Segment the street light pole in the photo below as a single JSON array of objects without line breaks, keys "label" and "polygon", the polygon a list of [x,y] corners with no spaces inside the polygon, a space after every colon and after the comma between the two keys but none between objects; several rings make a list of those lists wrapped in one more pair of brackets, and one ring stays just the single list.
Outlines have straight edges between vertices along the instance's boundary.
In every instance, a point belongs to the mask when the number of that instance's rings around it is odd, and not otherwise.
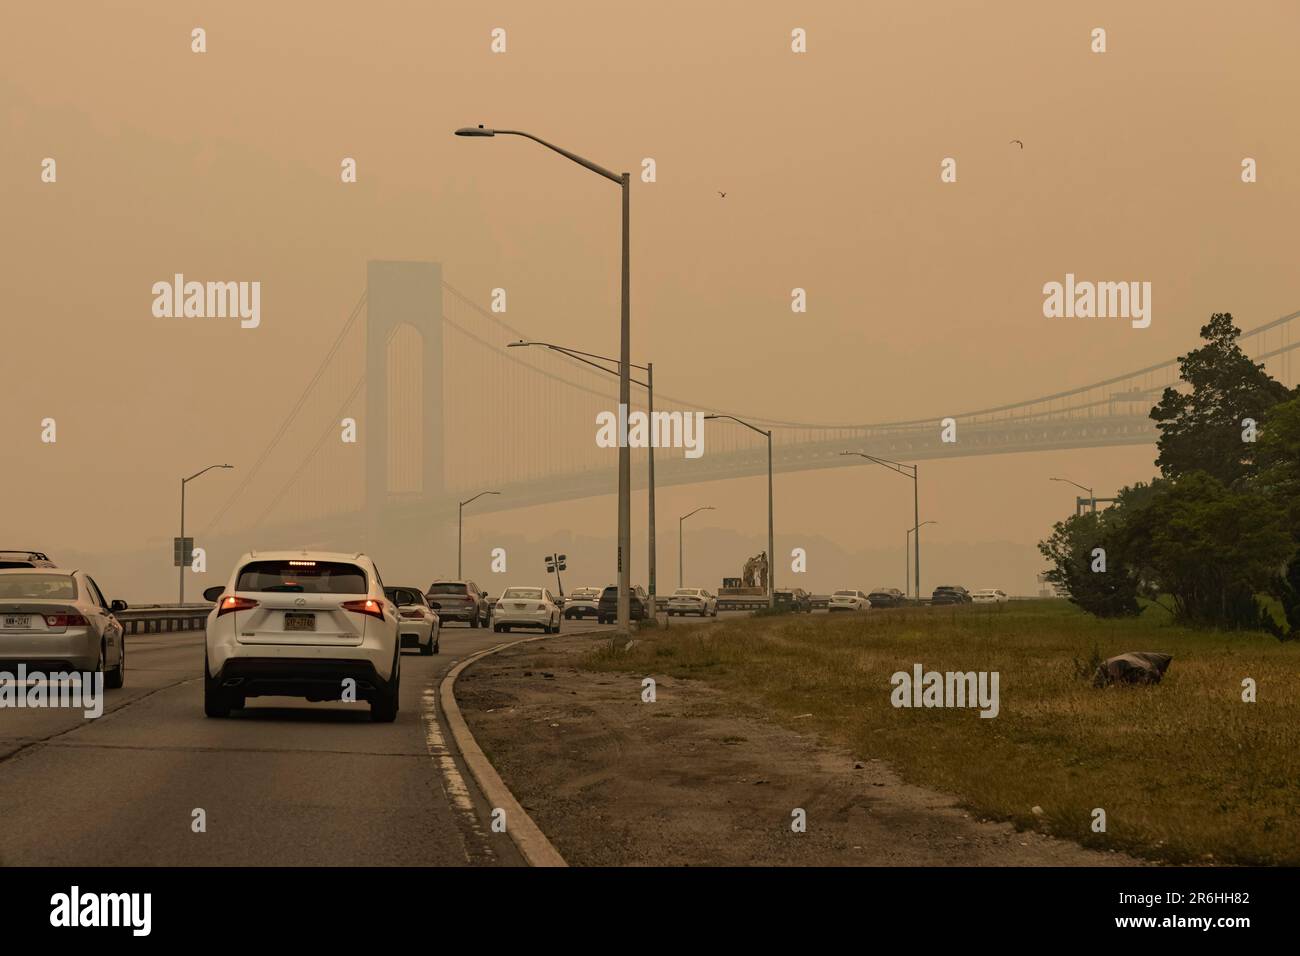
[{"label": "street light pole", "polygon": [[619,381],[620,418],[621,426],[619,453],[618,552],[619,557],[618,628],[625,632],[630,627],[630,555],[631,533],[630,497],[631,491],[630,466],[630,448],[627,441],[626,426],[630,400],[630,174],[624,171],[621,178],[622,194],[622,279]]},{"label": "street light pole", "polygon": [[[929,524],[937,524],[937,521],[930,520],[923,523],[919,523],[908,529],[905,536],[905,582],[908,563],[908,552],[910,548],[910,540],[911,534],[915,531],[919,531],[919,527]],[[918,585],[918,601],[919,599],[919,583]]]},{"label": "street light pole", "polygon": [[699,512],[705,510],[715,510],[713,506],[703,506],[679,518],[679,588],[684,587],[684,556],[683,533],[683,524],[686,519]]},{"label": "street light pole", "polygon": [[622,193],[621,297],[619,378],[620,426],[618,493],[618,589],[617,614],[619,629],[626,630],[630,624],[630,545],[631,525],[630,502],[630,451],[626,439],[626,426],[630,392],[630,174],[625,172],[620,175],[578,155],[524,131],[491,129],[480,125],[476,127],[464,127],[455,131],[457,136],[478,137],[493,137],[497,135],[515,135],[529,139],[620,185]]},{"label": "street light pole", "polygon": [[499,495],[500,491],[484,491],[464,501],[459,502],[458,509],[458,555],[457,578],[463,580],[462,563],[463,521],[463,510],[464,506],[485,495]]},{"label": "street light pole", "polygon": [[774,579],[775,557],[774,553],[773,480],[772,431],[761,429],[734,416],[722,414],[710,414],[705,416],[705,420],[726,418],[744,426],[766,437],[768,445],[768,539],[767,562],[768,579],[767,584],[769,609],[775,608],[775,592]]},{"label": "street light pole", "polygon": [[[648,493],[649,515],[648,550],[648,571],[650,588],[648,598],[648,613],[652,620],[656,612],[655,600],[657,575],[655,495],[654,446],[652,441],[648,449]],[[541,341],[522,340],[508,343],[507,347],[521,347],[540,346],[560,353],[608,374],[617,376],[619,371],[598,363],[603,362],[617,367],[619,363],[616,359]],[[631,367],[646,372],[646,382],[630,378],[630,383],[646,388],[648,413],[653,423],[653,362],[642,365],[632,363]]]},{"label": "street light pole", "polygon": [[[1053,477],[1048,480],[1070,484],[1075,487],[1088,492],[1089,498],[1091,505],[1091,513],[1095,515],[1097,500],[1092,487],[1087,487],[1066,478]],[[1076,518],[1081,512],[1081,504],[1077,499],[1076,504]]]},{"label": "street light pole", "polygon": [[213,464],[186,478],[181,478],[180,513],[180,556],[178,571],[178,604],[184,605],[184,572],[187,564],[186,560],[185,537],[185,498],[186,486],[188,482],[215,468],[229,469],[234,467],[229,464]]},{"label": "street light pole", "polygon": [[[648,614],[651,621],[657,621],[656,594],[656,535],[654,441],[650,440],[648,451],[648,470],[649,474],[648,495],[648,604]],[[654,423],[653,386],[653,363],[647,363],[648,399],[647,397],[648,419],[652,428]]]},{"label": "street light pole", "polygon": [[[880,458],[860,452],[850,452],[846,451],[839,453],[843,456],[858,456],[883,466],[912,479],[914,483],[914,528],[919,528],[919,491],[918,468],[917,464],[907,464]],[[919,529],[915,545],[915,597],[920,600],[920,584]]]}]

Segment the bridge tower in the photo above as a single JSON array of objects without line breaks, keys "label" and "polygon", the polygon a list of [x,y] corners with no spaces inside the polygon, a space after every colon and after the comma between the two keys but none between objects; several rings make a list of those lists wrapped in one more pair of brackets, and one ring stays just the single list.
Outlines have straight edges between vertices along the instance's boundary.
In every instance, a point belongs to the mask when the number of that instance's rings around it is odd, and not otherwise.
[{"label": "bridge tower", "polygon": [[[443,337],[442,274],[440,262],[370,260],[367,264],[366,365],[366,406],[364,419],[366,547],[376,556],[385,550],[403,552],[403,565],[413,550],[427,550],[437,529],[434,514],[444,494],[443,449]],[[416,501],[427,520],[401,522],[396,516],[395,505],[400,501],[407,506]],[[418,370],[418,382],[398,381],[396,363],[404,373]]]}]

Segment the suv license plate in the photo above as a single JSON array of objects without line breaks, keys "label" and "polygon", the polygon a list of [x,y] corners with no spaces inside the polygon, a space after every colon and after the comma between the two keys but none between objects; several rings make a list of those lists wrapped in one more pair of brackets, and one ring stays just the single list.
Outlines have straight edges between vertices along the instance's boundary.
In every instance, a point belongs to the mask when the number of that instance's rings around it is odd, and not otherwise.
[{"label": "suv license plate", "polygon": [[285,628],[286,631],[315,631],[315,617],[314,613],[285,612],[284,618]]}]

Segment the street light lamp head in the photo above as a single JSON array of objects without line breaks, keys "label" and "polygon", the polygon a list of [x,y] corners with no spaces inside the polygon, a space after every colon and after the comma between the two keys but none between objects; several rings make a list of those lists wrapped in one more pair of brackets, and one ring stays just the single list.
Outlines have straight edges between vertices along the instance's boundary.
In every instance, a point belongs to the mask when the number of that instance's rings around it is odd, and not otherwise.
[{"label": "street light lamp head", "polygon": [[463,127],[456,130],[454,135],[469,137],[491,137],[495,136],[495,130],[490,128],[486,128],[481,124],[476,127]]},{"label": "street light lamp head", "polygon": [[522,339],[514,342],[507,343],[507,347],[522,347],[529,346],[534,343]]}]

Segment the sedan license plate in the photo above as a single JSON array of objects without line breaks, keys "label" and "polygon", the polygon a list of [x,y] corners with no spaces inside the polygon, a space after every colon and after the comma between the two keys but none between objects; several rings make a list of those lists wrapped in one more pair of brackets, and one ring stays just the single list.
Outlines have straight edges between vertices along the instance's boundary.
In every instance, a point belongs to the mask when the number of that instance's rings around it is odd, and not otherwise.
[{"label": "sedan license plate", "polygon": [[315,615],[312,613],[290,612],[285,612],[284,618],[285,628],[286,631],[315,631]]},{"label": "sedan license plate", "polygon": [[31,615],[5,615],[3,619],[3,626],[7,629],[26,629],[30,627],[30,621]]},{"label": "sedan license plate", "polygon": [[522,610],[526,609],[526,603],[516,603],[512,606],[518,610]]}]

